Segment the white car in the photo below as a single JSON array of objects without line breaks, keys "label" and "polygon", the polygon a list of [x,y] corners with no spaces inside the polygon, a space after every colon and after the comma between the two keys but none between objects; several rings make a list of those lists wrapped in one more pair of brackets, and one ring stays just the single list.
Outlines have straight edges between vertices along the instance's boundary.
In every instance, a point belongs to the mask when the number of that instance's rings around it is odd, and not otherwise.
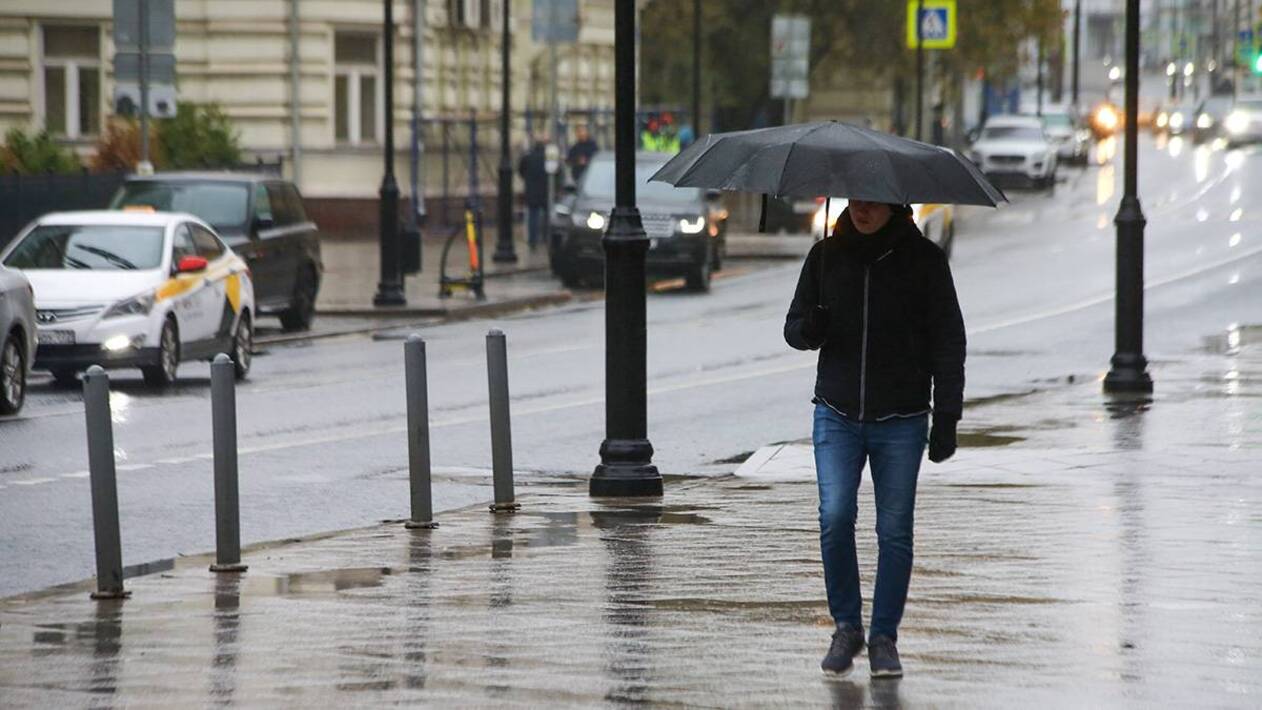
[{"label": "white car", "polygon": [[0,266],[0,415],[15,414],[20,410],[24,402],[27,380],[34,358],[36,346],[36,318],[33,290],[29,280],[19,272]]},{"label": "white car", "polygon": [[[914,221],[924,236],[939,245],[949,258],[951,252],[955,232],[954,217],[954,206],[949,204],[912,204],[912,208]],[[817,241],[832,233],[842,212],[848,205],[848,199],[835,197],[828,200],[821,198],[816,199],[817,206],[813,215],[811,226],[812,235]]]},{"label": "white car", "polygon": [[1065,104],[1043,105],[1041,116],[1037,116],[1037,109],[1028,109],[1023,112],[1041,118],[1046,133],[1057,148],[1058,163],[1084,165],[1088,162],[1091,132],[1081,125],[1078,119],[1076,110]]},{"label": "white car", "polygon": [[38,344],[34,367],[50,371],[59,384],[73,384],[77,373],[96,363],[107,368],[139,367],[149,385],[166,386],[174,382],[180,361],[207,359],[222,351],[232,356],[238,378],[244,378],[250,368],[254,303],[252,279],[244,261],[227,247],[206,223],[189,214],[171,213],[100,211],[55,213],[37,219],[17,237],[0,258],[5,267],[21,270],[33,284],[37,314]]},{"label": "white car", "polygon": [[1056,147],[1047,134],[1040,119],[1033,116],[1011,115],[1000,115],[988,119],[978,138],[965,154],[991,179],[1015,178],[1022,179],[1036,187],[1049,188],[1054,185],[1058,160]]}]

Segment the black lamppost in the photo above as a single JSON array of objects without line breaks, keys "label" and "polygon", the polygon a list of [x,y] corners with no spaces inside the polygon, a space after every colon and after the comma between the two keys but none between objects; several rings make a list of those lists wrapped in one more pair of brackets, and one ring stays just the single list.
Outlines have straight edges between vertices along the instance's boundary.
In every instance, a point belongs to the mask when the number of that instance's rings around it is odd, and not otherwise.
[{"label": "black lamppost", "polygon": [[1139,65],[1139,0],[1126,0],[1126,36],[1124,193],[1115,219],[1117,250],[1115,353],[1111,360],[1111,368],[1104,381],[1104,391],[1111,393],[1151,393],[1154,384],[1146,370],[1147,361],[1143,353],[1144,228],[1146,223],[1137,194],[1137,136]]},{"label": "black lamppost", "polygon": [[511,0],[504,0],[502,12],[500,152],[500,161],[498,173],[497,242],[493,260],[498,263],[513,263],[517,261],[512,233],[512,206],[513,190],[510,145],[511,92],[510,51],[511,42],[510,27]]},{"label": "black lamppost", "polygon": [[379,193],[379,206],[380,280],[373,301],[374,306],[398,306],[407,305],[403,285],[398,218],[399,189],[394,174],[393,107],[393,0],[383,0],[384,8],[383,36],[384,42],[384,113],[385,117],[384,154],[384,173]]},{"label": "black lamppost", "polygon": [[693,39],[692,72],[693,76],[692,89],[692,119],[694,140],[700,138],[701,132],[701,0],[693,0]]},{"label": "black lamppost", "polygon": [[647,437],[645,258],[649,243],[636,202],[635,62],[636,14],[635,0],[615,0],[615,109],[616,201],[604,236],[606,300],[606,437],[600,448],[601,461],[589,482],[591,496],[662,496],[662,476],[652,462],[653,447]]},{"label": "black lamppost", "polygon": [[1079,64],[1080,58],[1080,36],[1081,0],[1075,0],[1073,20],[1072,63],[1072,103],[1076,110],[1078,108],[1079,92],[1080,68]]},{"label": "black lamppost", "polygon": [[919,0],[915,17],[916,55],[916,85],[915,108],[915,125],[913,135],[916,140],[922,140],[923,114],[924,55],[922,19],[924,11],[924,0]]}]

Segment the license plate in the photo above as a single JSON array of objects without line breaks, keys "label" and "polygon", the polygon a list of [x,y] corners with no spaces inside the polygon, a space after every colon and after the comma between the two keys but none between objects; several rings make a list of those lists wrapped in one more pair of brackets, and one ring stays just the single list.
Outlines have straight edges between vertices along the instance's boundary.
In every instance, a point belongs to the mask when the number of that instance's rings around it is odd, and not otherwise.
[{"label": "license plate", "polygon": [[75,335],[74,331],[66,330],[40,330],[37,335],[37,343],[41,345],[62,345],[75,343]]}]

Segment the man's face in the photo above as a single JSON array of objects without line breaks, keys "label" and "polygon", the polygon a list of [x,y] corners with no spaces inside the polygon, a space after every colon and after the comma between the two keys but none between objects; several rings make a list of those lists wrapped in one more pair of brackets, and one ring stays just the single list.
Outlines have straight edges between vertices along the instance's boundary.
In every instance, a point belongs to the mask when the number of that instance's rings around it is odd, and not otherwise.
[{"label": "man's face", "polygon": [[885,226],[891,217],[891,211],[889,205],[884,203],[868,202],[857,200],[849,200],[850,216],[857,230],[861,233],[867,235],[873,234]]},{"label": "man's face", "polygon": [[579,127],[576,131],[576,137],[578,141],[585,141],[589,138],[589,133],[585,127]]}]

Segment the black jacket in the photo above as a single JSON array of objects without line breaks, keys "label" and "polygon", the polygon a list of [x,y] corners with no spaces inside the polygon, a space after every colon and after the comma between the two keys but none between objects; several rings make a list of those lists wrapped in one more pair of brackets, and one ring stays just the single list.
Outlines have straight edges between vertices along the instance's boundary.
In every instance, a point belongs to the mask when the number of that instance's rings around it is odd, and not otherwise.
[{"label": "black jacket", "polygon": [[[940,248],[922,235],[908,216],[895,215],[877,234],[863,235],[855,230],[847,212],[838,221],[837,234],[814,245],[806,259],[783,330],[788,345],[801,350],[821,348],[817,369],[815,397],[852,419],[869,421],[929,411],[931,384],[935,414],[959,417],[962,411],[966,338],[961,314],[947,258]],[[822,301],[829,311],[827,333],[822,340],[814,343],[803,336],[805,314]]]},{"label": "black jacket", "polygon": [[518,167],[518,172],[524,183],[524,196],[525,204],[530,207],[546,207],[547,203],[548,177],[546,170],[545,151],[542,143],[536,143],[521,157]]}]

